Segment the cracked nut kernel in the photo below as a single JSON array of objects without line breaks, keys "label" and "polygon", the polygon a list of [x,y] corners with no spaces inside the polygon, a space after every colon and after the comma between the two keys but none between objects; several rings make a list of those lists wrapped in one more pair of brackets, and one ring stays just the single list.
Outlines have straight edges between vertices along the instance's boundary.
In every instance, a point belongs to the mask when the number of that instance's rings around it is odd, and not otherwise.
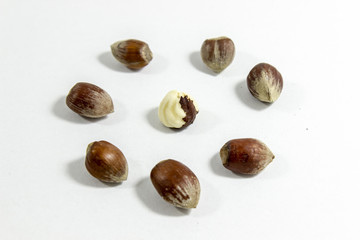
[{"label": "cracked nut kernel", "polygon": [[104,182],[113,183],[119,183],[126,180],[128,175],[128,166],[127,161],[125,157],[121,151],[117,147],[110,143],[106,141],[96,141],[89,144],[87,148],[85,164],[86,168],[91,175],[96,178]]},{"label": "cracked nut kernel", "polygon": [[211,69],[216,73],[219,73],[229,66],[232,62],[234,58],[235,52],[235,46],[233,42],[230,38],[226,37],[219,37],[205,40],[202,45],[201,50],[201,56],[204,63]]},{"label": "cracked nut kernel", "polygon": [[133,39],[118,41],[111,45],[111,50],[114,57],[120,62],[130,69],[137,70],[142,68],[149,64],[153,57],[150,49],[147,43],[139,40]]},{"label": "cracked nut kernel", "polygon": [[166,201],[177,207],[188,209],[192,208],[196,208],[198,204],[200,196],[200,184],[197,177],[188,167],[181,163],[175,160],[170,159],[159,162],[152,170],[150,176],[152,182],[155,188],[161,197]]},{"label": "cracked nut kernel", "polygon": [[193,99],[193,98],[183,92],[179,92],[175,90],[169,91],[161,102],[158,109],[158,116],[160,120],[166,127],[173,128],[184,128],[193,123],[199,110],[198,109],[197,104]]},{"label": "cracked nut kernel", "polygon": [[236,173],[241,174],[256,174],[263,170],[275,157],[268,147],[263,143],[257,139],[247,138],[241,139],[234,139],[229,141],[221,148],[220,152],[220,156],[224,167]]},{"label": "cracked nut kernel", "polygon": [[69,108],[76,113],[82,116],[90,118],[98,118],[103,117],[110,113],[114,112],[114,108],[112,100],[109,94],[98,86],[88,83],[83,82],[79,82],[71,88],[66,98],[66,103]]},{"label": "cracked nut kernel", "polygon": [[280,73],[276,68],[269,64],[265,63],[261,63],[253,67],[247,77],[247,85],[250,92],[254,97],[263,102],[272,103],[278,99],[282,91],[283,85],[283,81],[282,77]]}]

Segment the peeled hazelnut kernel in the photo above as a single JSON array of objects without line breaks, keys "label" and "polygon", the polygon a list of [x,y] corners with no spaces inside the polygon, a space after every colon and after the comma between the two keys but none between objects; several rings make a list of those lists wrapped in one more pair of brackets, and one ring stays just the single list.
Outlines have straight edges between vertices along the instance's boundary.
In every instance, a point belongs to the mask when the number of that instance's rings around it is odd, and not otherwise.
[{"label": "peeled hazelnut kernel", "polygon": [[109,94],[98,86],[88,83],[83,82],[79,82],[71,88],[66,98],[66,103],[69,108],[76,113],[82,116],[92,118],[98,118],[103,117],[110,113],[114,112],[114,108],[112,100]]},{"label": "peeled hazelnut kernel", "polygon": [[179,92],[175,90],[169,91],[161,102],[158,109],[158,116],[160,120],[166,127],[173,128],[184,128],[193,123],[199,110],[198,109],[197,104],[193,99],[193,98],[183,92]]},{"label": "peeled hazelnut kernel", "polygon": [[117,147],[106,141],[96,141],[89,144],[87,148],[85,164],[86,168],[91,175],[96,178],[104,182],[113,183],[119,183],[126,180],[128,175],[128,166],[126,158],[123,154]]},{"label": "peeled hazelnut kernel", "polygon": [[147,43],[139,40],[133,39],[118,41],[111,45],[111,50],[114,57],[120,62],[130,69],[137,70],[142,68],[149,64],[152,59],[152,53]]},{"label": "peeled hazelnut kernel", "polygon": [[232,62],[234,58],[235,52],[235,46],[233,42],[230,38],[226,37],[219,37],[205,40],[202,45],[201,50],[201,56],[204,63],[211,69],[216,73],[219,73],[229,66]]},{"label": "peeled hazelnut kernel", "polygon": [[229,141],[221,148],[220,152],[220,156],[224,167],[236,173],[241,174],[256,174],[263,170],[275,157],[268,147],[263,143],[257,139],[247,138],[241,139],[234,139]]},{"label": "peeled hazelnut kernel", "polygon": [[254,97],[263,102],[267,102],[271,103],[277,100],[281,93],[283,86],[283,80],[281,75],[276,68],[269,64],[265,63],[261,63],[253,67],[247,77],[247,85],[250,92]]},{"label": "peeled hazelnut kernel", "polygon": [[188,209],[192,208],[196,208],[199,201],[200,195],[200,184],[196,176],[188,167],[181,163],[175,160],[170,159],[159,162],[152,170],[150,176],[152,182],[155,188],[161,197],[166,201],[177,207]]}]

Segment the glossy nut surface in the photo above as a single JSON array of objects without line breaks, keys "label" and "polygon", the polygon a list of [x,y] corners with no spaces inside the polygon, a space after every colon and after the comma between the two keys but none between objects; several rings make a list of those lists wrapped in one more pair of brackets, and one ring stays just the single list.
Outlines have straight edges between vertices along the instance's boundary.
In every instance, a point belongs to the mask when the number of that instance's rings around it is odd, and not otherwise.
[{"label": "glossy nut surface", "polygon": [[201,50],[201,56],[204,63],[212,70],[216,73],[219,73],[229,66],[232,62],[234,58],[235,54],[235,46],[233,42],[230,38],[226,37],[220,37],[216,38],[213,38],[205,40],[202,45]]},{"label": "glossy nut surface", "polygon": [[159,162],[152,170],[150,176],[152,182],[155,188],[161,197],[166,201],[177,207],[188,209],[192,208],[196,208],[198,204],[200,196],[200,184],[197,177],[188,167],[181,163],[175,160],[170,159]]},{"label": "glossy nut surface", "polygon": [[250,92],[254,97],[263,102],[271,103],[277,100],[282,92],[283,86],[283,79],[280,73],[276,68],[269,64],[265,63],[260,63],[253,67],[249,73],[247,77],[247,85]]},{"label": "glossy nut surface", "polygon": [[262,142],[256,139],[250,138],[244,138],[240,139],[235,139],[231,140],[224,144],[220,151],[220,156],[224,167],[236,173],[241,174],[256,174],[263,170],[275,157],[268,147]]},{"label": "glossy nut surface", "polygon": [[79,82],[71,88],[66,98],[66,103],[69,108],[76,113],[82,116],[92,118],[98,118],[103,117],[110,113],[114,112],[114,108],[112,100],[110,96],[107,92],[96,85],[84,82]]},{"label": "glossy nut surface", "polygon": [[119,183],[126,180],[128,175],[128,166],[127,161],[121,150],[112,144],[106,141],[96,141],[89,144],[87,148],[86,155],[85,164],[86,168],[91,175],[96,178],[104,182],[113,183]]},{"label": "glossy nut surface", "polygon": [[153,57],[152,53],[147,43],[139,40],[133,39],[118,41],[111,45],[111,50],[114,57],[120,62],[130,69],[137,70],[142,68],[149,64]]},{"label": "glossy nut surface", "polygon": [[173,90],[168,92],[161,102],[158,109],[158,116],[163,125],[170,128],[184,128],[188,126],[193,123],[199,111],[197,104],[192,97],[185,93]]}]

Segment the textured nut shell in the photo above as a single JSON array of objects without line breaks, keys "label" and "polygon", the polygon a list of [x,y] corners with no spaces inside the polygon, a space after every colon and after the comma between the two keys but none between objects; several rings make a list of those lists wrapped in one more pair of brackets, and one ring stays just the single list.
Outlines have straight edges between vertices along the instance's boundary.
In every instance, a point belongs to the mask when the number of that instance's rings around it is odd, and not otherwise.
[{"label": "textured nut shell", "polygon": [[215,72],[219,73],[229,66],[232,62],[234,58],[235,52],[235,46],[233,42],[230,38],[226,37],[221,37],[215,38],[205,40],[202,45],[201,50],[201,56],[204,63],[211,69]]},{"label": "textured nut shell", "polygon": [[198,109],[197,104],[193,99],[193,98],[183,92],[179,92],[175,90],[171,90],[173,91],[168,92],[161,102],[158,109],[158,115],[159,119],[166,127],[175,128],[184,128],[193,123],[199,110]]},{"label": "textured nut shell", "polygon": [[153,56],[148,44],[142,41],[133,39],[121,41],[116,42],[111,45],[111,50],[114,57],[120,62],[129,68],[135,70],[140,69],[148,65],[151,60]]},{"label": "textured nut shell", "polygon": [[252,95],[259,100],[263,102],[267,102],[271,103],[277,100],[282,92],[283,84],[283,80],[281,75],[279,71],[274,67],[269,64],[265,63],[260,63],[255,66],[250,72],[247,77],[247,82],[248,88]]},{"label": "textured nut shell", "polygon": [[196,176],[188,167],[181,163],[172,159],[168,159],[160,162],[152,169],[150,176],[152,182],[155,188],[161,197],[166,201],[177,207],[188,209],[191,208],[195,208],[198,204],[200,196],[200,184]]},{"label": "textured nut shell", "polygon": [[224,167],[236,173],[245,174],[256,174],[263,170],[275,157],[268,147],[260,141],[256,139],[248,138],[242,139],[234,139],[229,141],[221,148],[220,152],[220,156]]},{"label": "textured nut shell", "polygon": [[128,175],[128,166],[127,161],[125,157],[121,151],[115,146],[107,141],[97,141],[89,144],[87,150],[85,164],[86,168],[91,175],[100,180],[104,182],[114,183],[118,183],[126,180]]},{"label": "textured nut shell", "polygon": [[82,82],[75,84],[69,92],[66,98],[66,103],[69,108],[76,113],[82,116],[92,118],[99,118],[105,116],[110,113],[114,112],[114,108],[112,100],[109,94],[98,86],[88,83]]}]

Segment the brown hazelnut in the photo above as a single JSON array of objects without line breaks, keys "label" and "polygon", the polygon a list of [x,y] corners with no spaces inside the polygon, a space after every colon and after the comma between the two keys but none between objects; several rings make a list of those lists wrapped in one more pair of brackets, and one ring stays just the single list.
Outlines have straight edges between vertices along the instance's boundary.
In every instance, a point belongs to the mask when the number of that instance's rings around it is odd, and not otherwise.
[{"label": "brown hazelnut", "polygon": [[219,73],[229,66],[232,62],[234,58],[235,52],[235,46],[233,42],[230,38],[226,37],[219,37],[205,40],[202,45],[201,50],[201,56],[204,63],[211,69],[216,73]]},{"label": "brown hazelnut", "polygon": [[247,77],[247,85],[250,92],[254,97],[263,102],[267,102],[271,103],[277,100],[281,93],[283,86],[283,81],[282,77],[280,73],[276,68],[269,64],[265,63],[261,63],[253,67]]},{"label": "brown hazelnut", "polygon": [[92,118],[99,118],[105,116],[110,113],[114,112],[114,108],[112,100],[109,94],[98,86],[88,83],[83,82],[79,82],[71,88],[66,98],[66,103],[69,108],[76,113],[82,116]]},{"label": "brown hazelnut", "polygon": [[96,141],[89,144],[87,148],[85,164],[86,168],[91,175],[96,178],[104,182],[113,183],[118,183],[126,180],[128,175],[128,166],[127,161],[125,157],[121,151],[117,147],[110,143],[106,141]]},{"label": "brown hazelnut", "polygon": [[199,112],[197,104],[188,94],[174,90],[168,92],[161,102],[158,109],[158,116],[161,122],[166,126],[170,128],[176,128],[181,129],[186,127],[193,123],[195,119],[198,112]]},{"label": "brown hazelnut", "polygon": [[263,143],[257,139],[247,138],[241,139],[234,139],[229,141],[221,148],[220,152],[220,156],[224,167],[236,173],[241,174],[256,174],[263,170],[275,157],[268,147]]},{"label": "brown hazelnut", "polygon": [[172,159],[168,159],[160,162],[152,169],[150,176],[152,182],[155,188],[161,197],[166,201],[177,207],[188,209],[191,208],[196,208],[199,200],[200,194],[200,185],[198,180],[196,176],[188,167],[181,163]]},{"label": "brown hazelnut", "polygon": [[114,57],[120,62],[130,69],[137,70],[142,68],[149,64],[152,59],[152,53],[147,43],[142,41],[133,39],[118,41],[111,45],[111,50]]}]

